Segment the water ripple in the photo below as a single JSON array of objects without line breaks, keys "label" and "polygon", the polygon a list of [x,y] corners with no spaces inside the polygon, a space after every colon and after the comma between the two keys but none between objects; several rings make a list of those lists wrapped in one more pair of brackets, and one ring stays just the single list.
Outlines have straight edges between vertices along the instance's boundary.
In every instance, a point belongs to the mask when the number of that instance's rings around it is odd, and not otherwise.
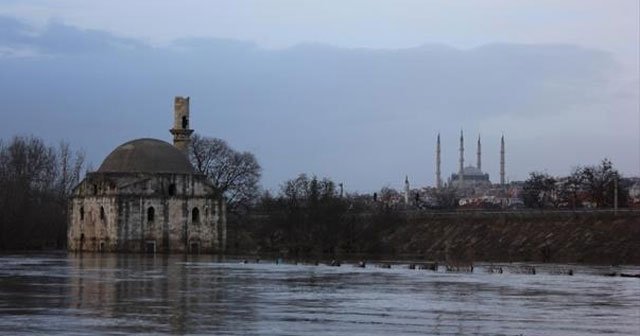
[{"label": "water ripple", "polygon": [[[35,333],[51,335],[117,334],[270,335],[415,335],[637,335],[640,328],[640,279],[602,276],[612,270],[607,267],[568,265],[536,265],[536,276],[507,271],[522,269],[521,265],[504,265],[505,274],[491,274],[488,266],[479,265],[472,273],[453,273],[413,270],[397,265],[391,269],[276,264],[272,262],[248,263],[211,257],[116,255],[0,255],[0,334],[26,335]],[[638,267],[618,267],[617,272],[638,273]],[[565,275],[567,269],[573,269],[574,276]]]}]

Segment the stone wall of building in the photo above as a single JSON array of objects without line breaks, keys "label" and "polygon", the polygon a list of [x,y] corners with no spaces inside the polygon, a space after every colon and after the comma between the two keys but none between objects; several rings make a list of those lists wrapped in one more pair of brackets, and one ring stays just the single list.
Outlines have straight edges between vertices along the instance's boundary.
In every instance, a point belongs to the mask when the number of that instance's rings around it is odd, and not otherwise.
[{"label": "stone wall of building", "polygon": [[116,237],[119,243],[117,250],[137,252],[175,252],[210,253],[222,250],[222,244],[219,240],[218,230],[221,225],[219,213],[219,204],[211,198],[202,197],[192,198],[173,197],[167,198],[150,198],[118,197],[118,230]]},{"label": "stone wall of building", "polygon": [[[93,196],[80,199],[73,199],[70,214],[70,227],[68,231],[68,249],[73,250],[107,251],[116,249],[117,240],[116,239],[117,219],[116,215],[118,211],[116,202],[114,197],[106,196]],[[100,214],[104,211],[103,215]]]},{"label": "stone wall of building", "polygon": [[204,176],[193,174],[106,174],[92,173],[77,188],[71,204],[68,243],[69,249],[76,251],[169,252],[210,253],[223,251],[225,247],[226,225],[224,203],[220,201],[212,187],[206,183]]}]

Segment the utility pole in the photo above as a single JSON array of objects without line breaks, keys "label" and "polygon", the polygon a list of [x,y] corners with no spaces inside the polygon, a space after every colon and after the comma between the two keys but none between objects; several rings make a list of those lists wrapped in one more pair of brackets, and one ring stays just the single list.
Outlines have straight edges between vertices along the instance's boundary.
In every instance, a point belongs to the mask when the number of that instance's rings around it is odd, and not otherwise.
[{"label": "utility pole", "polygon": [[614,178],[614,214],[618,215],[617,214],[618,206],[618,178],[617,173]]},{"label": "utility pole", "polygon": [[436,185],[437,189],[441,189],[442,188],[441,169],[441,151],[440,138],[440,134],[439,132],[437,137],[436,158]]},{"label": "utility pole", "polygon": [[503,134],[501,138],[500,157],[500,182],[501,186],[505,187],[505,149],[504,136]]},{"label": "utility pole", "polygon": [[459,164],[458,182],[460,186],[461,187],[462,187],[464,174],[464,146],[463,131],[461,130],[460,134],[460,138],[459,153],[460,151]]}]

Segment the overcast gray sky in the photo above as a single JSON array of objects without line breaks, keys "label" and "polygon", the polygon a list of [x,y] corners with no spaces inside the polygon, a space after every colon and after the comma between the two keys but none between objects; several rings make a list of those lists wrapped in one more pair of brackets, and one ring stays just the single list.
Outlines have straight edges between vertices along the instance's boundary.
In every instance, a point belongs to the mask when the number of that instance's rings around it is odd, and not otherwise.
[{"label": "overcast gray sky", "polygon": [[462,127],[467,135],[467,163],[474,163],[475,137],[483,134],[484,168],[496,181],[498,137],[504,132],[507,142],[507,174],[511,180],[524,179],[532,169],[562,175],[578,164],[593,164],[608,156],[625,175],[640,174],[639,4],[637,0],[603,1],[264,1],[156,1],[4,0],[0,5],[0,98],[3,103],[2,139],[17,134],[36,134],[50,141],[64,139],[85,150],[96,167],[111,149],[130,138],[152,136],[171,141],[168,132],[172,95],[192,95],[193,126],[202,134],[225,138],[237,149],[253,151],[264,167],[264,187],[275,188],[284,180],[302,172],[332,177],[352,191],[370,191],[388,185],[399,188],[406,174],[416,187],[433,184],[433,152],[436,133],[443,133],[443,171],[448,175],[456,166],[457,134]]}]

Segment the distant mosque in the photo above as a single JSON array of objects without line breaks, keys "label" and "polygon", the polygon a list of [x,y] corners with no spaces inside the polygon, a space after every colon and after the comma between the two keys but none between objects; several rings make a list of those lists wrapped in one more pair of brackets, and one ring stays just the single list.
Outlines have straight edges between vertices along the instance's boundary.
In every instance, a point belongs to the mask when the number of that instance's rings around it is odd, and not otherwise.
[{"label": "distant mosque", "polygon": [[[482,171],[481,144],[480,136],[478,136],[477,147],[477,161],[476,166],[469,165],[464,167],[464,138],[462,130],[460,134],[459,157],[459,168],[457,173],[452,173],[448,180],[447,185],[463,189],[483,187],[491,187],[491,182],[488,174]],[[440,134],[437,135],[436,158],[436,187],[439,189],[443,187],[443,182],[441,174],[441,149]],[[504,136],[501,137],[500,162],[500,185],[505,185],[505,149]]]}]

